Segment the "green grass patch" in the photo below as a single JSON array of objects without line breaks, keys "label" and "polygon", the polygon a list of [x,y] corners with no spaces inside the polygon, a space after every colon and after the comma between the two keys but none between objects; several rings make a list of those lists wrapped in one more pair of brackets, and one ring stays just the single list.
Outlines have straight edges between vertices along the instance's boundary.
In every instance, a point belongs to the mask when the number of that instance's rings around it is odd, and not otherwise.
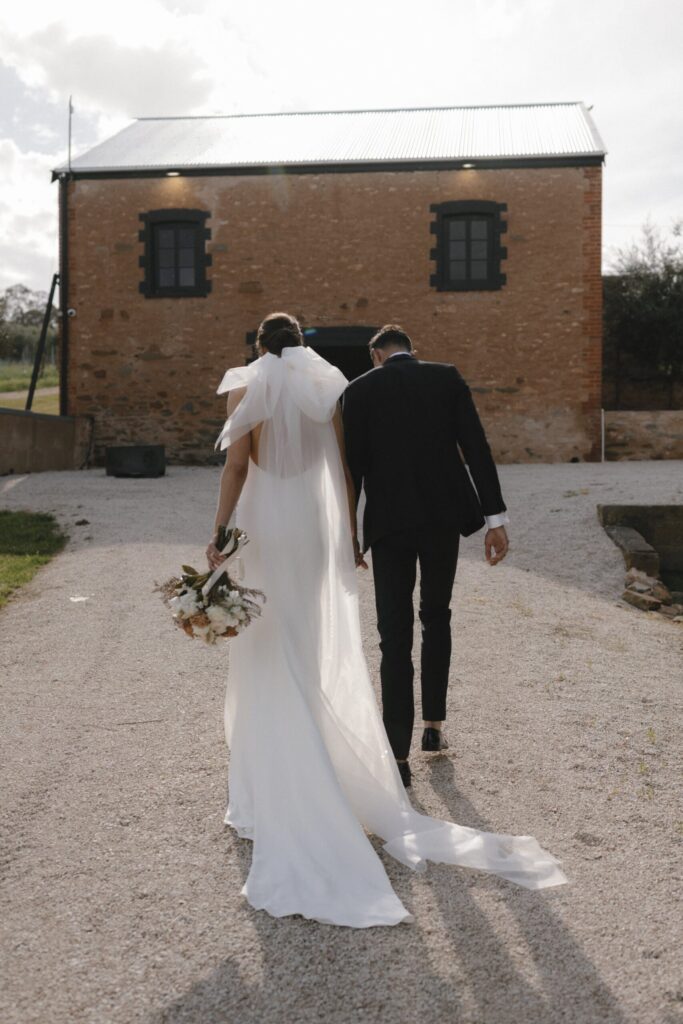
[{"label": "green grass patch", "polygon": [[51,514],[20,511],[0,510],[0,607],[6,604],[11,594],[31,579],[42,565],[46,563],[63,548],[68,538],[61,530],[55,518]]},{"label": "green grass patch", "polygon": [[[37,388],[33,397],[32,406],[30,411],[58,415],[59,413],[59,395],[55,394],[43,395]],[[0,394],[0,407],[13,409],[24,410],[26,403],[25,397],[8,399],[3,397],[2,391]]]},{"label": "green grass patch", "polygon": [[[33,370],[33,364],[24,362],[9,361],[0,363],[0,392],[20,390],[24,389],[28,390]],[[58,368],[50,363],[44,364],[42,374],[38,377],[37,388],[57,386],[59,382]]]}]

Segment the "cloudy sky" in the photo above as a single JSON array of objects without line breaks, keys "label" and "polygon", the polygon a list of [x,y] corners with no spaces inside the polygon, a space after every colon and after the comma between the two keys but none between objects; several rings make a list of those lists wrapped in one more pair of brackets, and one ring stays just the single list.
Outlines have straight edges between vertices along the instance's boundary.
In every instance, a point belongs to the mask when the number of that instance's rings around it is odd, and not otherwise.
[{"label": "cloudy sky", "polygon": [[683,39],[682,0],[430,0],[288,0],[261,0],[257,4],[232,0],[116,0],[112,3],[28,0],[2,4],[0,19],[0,289],[18,282],[46,290],[57,265],[57,186],[50,183],[50,170],[66,157],[68,96],[75,96],[73,155],[83,152],[139,116],[544,102],[583,100],[589,107],[608,150],[604,182],[604,265],[607,270],[616,250],[636,239],[646,218],[667,234],[676,219],[683,217],[683,93],[680,68]]}]

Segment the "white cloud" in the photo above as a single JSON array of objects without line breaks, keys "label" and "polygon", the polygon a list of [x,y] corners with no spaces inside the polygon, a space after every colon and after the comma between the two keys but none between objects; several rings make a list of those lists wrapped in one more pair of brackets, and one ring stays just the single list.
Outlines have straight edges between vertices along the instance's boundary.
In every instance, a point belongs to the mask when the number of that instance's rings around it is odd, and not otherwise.
[{"label": "white cloud", "polygon": [[44,289],[48,288],[51,276],[57,269],[56,231],[57,227],[57,188],[50,189],[49,184],[52,158],[44,153],[22,152],[11,139],[2,139],[0,143],[0,176],[3,182],[2,197],[0,201],[0,290],[19,282]]},{"label": "white cloud", "polygon": [[154,48],[144,45],[121,44],[111,37],[101,33],[70,38],[64,25],[55,22],[23,39],[14,38],[8,48],[10,58],[30,85],[43,87],[54,97],[75,94],[86,107],[106,113],[124,113],[131,117],[137,114],[158,113],[187,113],[205,101],[210,89],[210,82],[206,72],[186,46],[174,41],[167,41]]},{"label": "white cloud", "polygon": [[[631,0],[626,10],[621,0],[575,0],[570,6],[558,0],[422,0],[418,6],[396,4],[394,0],[288,0],[262,0],[257,6],[216,0],[117,0],[115,8],[66,0],[57,8],[46,0],[27,0],[4,6],[0,18],[0,59],[16,69],[29,91],[16,99],[15,119],[5,118],[5,133],[17,146],[27,184],[13,178],[13,196],[21,193],[52,218],[41,223],[53,226],[13,240],[14,250],[35,253],[42,278],[47,250],[46,231],[54,230],[56,203],[42,150],[54,150],[49,167],[65,158],[66,107],[69,94],[74,94],[74,154],[79,153],[117,131],[135,116],[379,107],[583,100],[594,105],[593,115],[609,150],[605,172],[604,215],[606,249],[629,242],[647,216],[666,228],[681,212],[677,177],[683,148],[679,96],[679,56],[683,31],[683,7],[678,0]],[[31,259],[16,256],[10,267],[31,267]],[[40,117],[35,98],[42,97],[46,116]]]}]

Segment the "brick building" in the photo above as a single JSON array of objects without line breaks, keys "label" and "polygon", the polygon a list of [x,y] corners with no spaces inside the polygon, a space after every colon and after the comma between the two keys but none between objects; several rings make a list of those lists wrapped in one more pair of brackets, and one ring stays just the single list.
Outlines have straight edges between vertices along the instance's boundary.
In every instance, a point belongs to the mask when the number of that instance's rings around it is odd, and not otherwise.
[{"label": "brick building", "polygon": [[311,345],[352,377],[370,368],[366,343],[375,327],[398,321],[412,336],[421,358],[453,362],[470,384],[495,457],[499,462],[593,460],[600,457],[601,352],[601,185],[605,148],[583,103],[188,118],[142,119],[53,173],[60,190],[61,358],[61,413],[94,416],[95,461],[101,463],[107,444],[164,444],[170,462],[216,462],[213,444],[225,416],[224,398],[214,393],[225,369],[251,358],[253,333],[265,313],[281,308],[299,316]]}]

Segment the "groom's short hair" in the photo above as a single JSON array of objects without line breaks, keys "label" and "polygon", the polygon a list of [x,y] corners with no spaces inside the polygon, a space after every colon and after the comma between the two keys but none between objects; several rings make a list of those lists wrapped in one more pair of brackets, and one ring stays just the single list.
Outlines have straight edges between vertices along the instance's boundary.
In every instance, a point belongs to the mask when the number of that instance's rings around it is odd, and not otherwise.
[{"label": "groom's short hair", "polygon": [[412,349],[412,343],[410,338],[406,332],[399,326],[394,324],[389,324],[382,327],[371,339],[369,343],[369,348],[371,351],[377,349],[384,349],[388,347],[398,347],[410,352]]}]

